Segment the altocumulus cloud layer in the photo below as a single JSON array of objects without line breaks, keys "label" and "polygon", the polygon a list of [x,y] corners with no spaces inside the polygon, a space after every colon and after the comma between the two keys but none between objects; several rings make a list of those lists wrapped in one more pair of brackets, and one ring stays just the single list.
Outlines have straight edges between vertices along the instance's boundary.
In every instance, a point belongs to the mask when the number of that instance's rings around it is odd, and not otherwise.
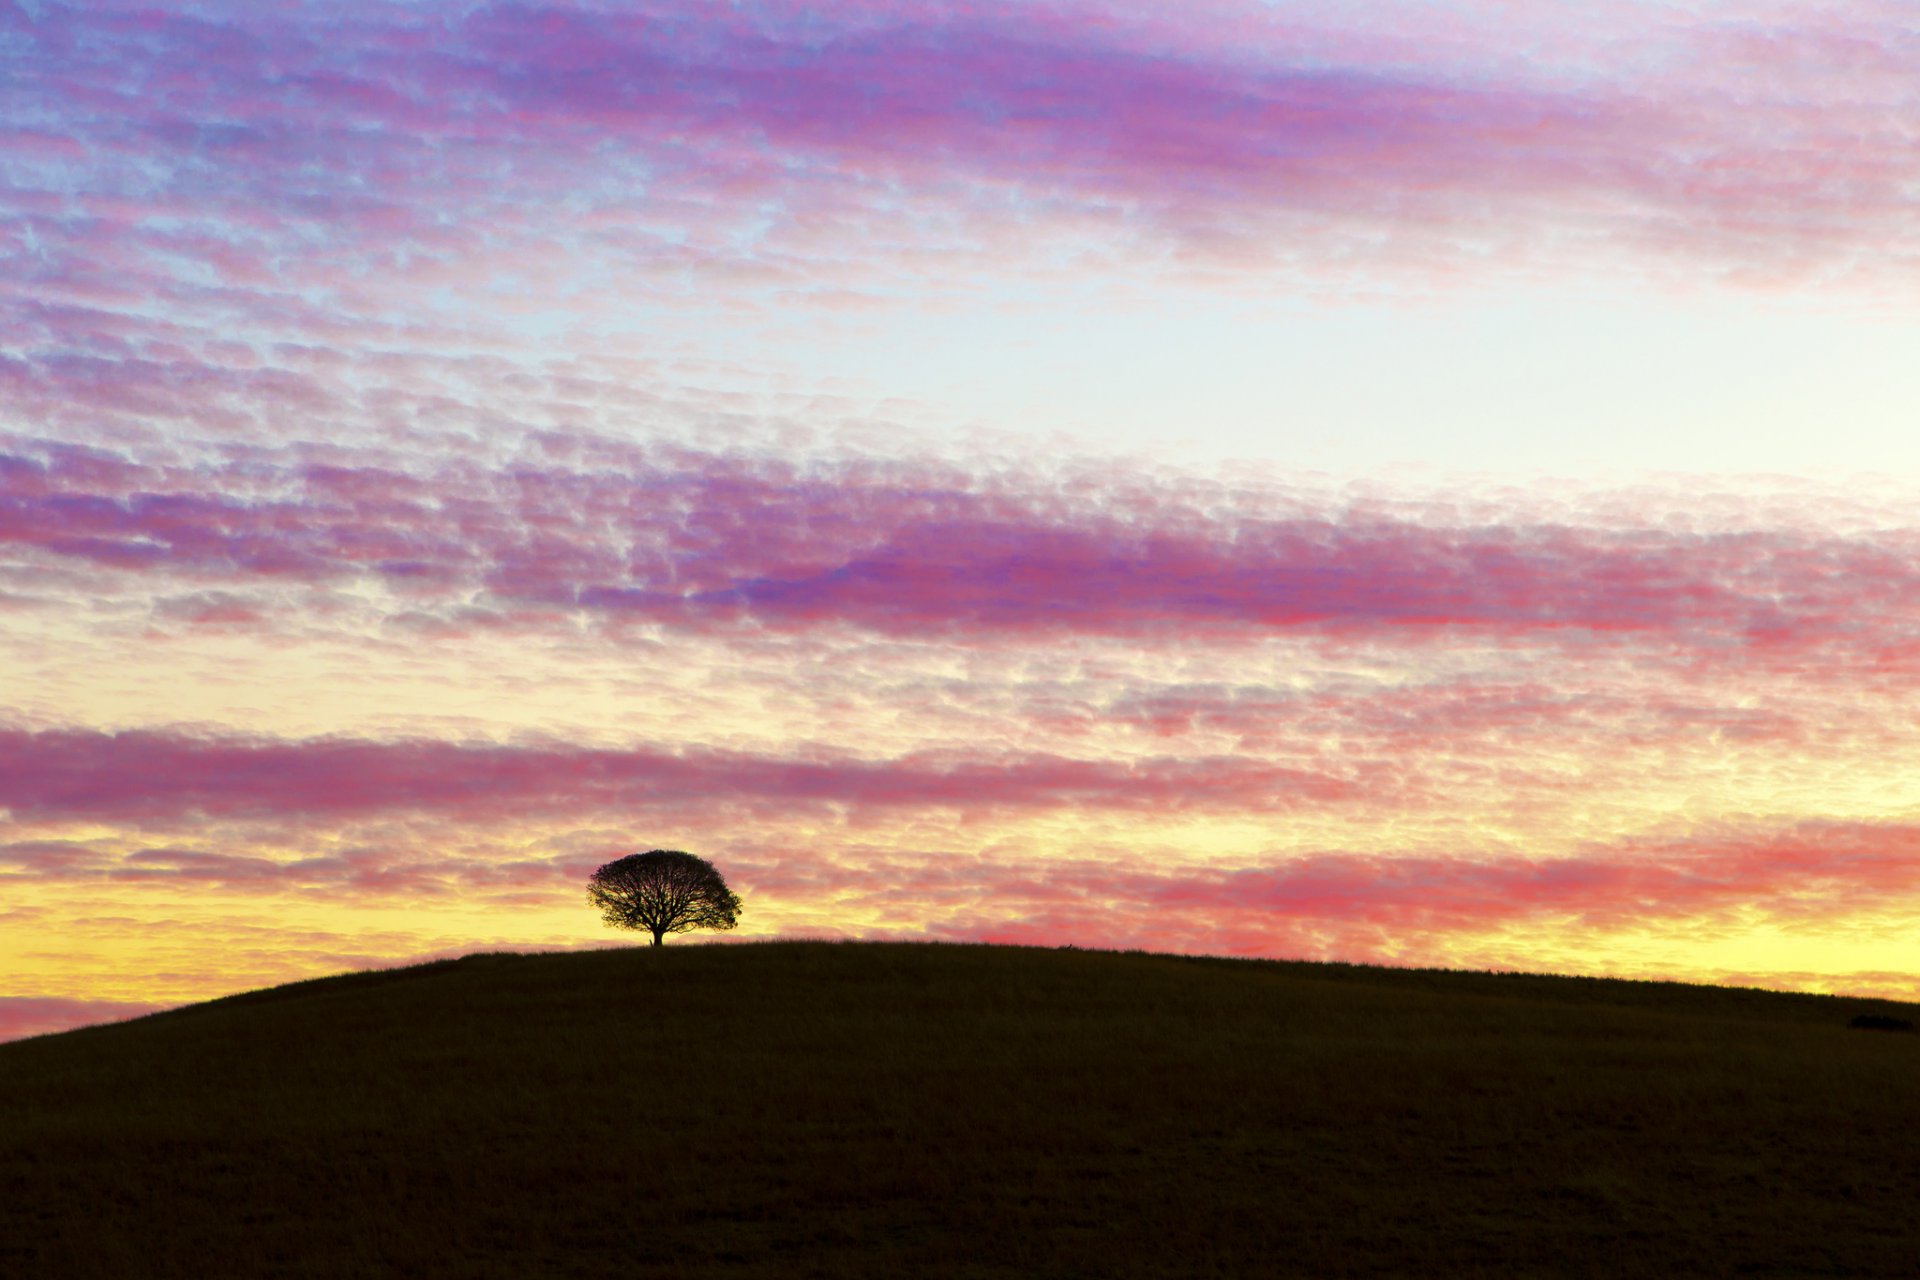
[{"label": "altocumulus cloud layer", "polygon": [[71,298],[101,304],[135,289],[280,326],[337,321],[310,285],[372,321],[404,290],[486,288],[517,263],[521,281],[609,266],[663,290],[725,281],[751,288],[857,288],[958,254],[994,263],[1071,240],[1123,256],[1175,252],[1236,266],[1418,260],[1437,273],[1481,269],[1486,258],[1569,252],[1702,257],[1755,277],[1850,271],[1912,253],[1911,67],[1918,40],[1900,5],[1592,7],[1575,23],[1404,4],[1357,16],[1341,7],[989,5],[459,5],[196,6],[183,11],[9,4],[10,106],[21,127],[8,144],[35,275]]},{"label": "altocumulus cloud layer", "polygon": [[[1914,654],[1912,607],[1920,592],[1913,531],[1896,529],[1846,536],[1812,528],[1751,528],[1703,519],[1693,527],[1585,527],[1551,515],[1493,509],[1466,515],[1378,503],[1328,511],[1280,488],[1172,482],[1115,470],[980,481],[949,467],[863,460],[802,467],[773,459],[594,445],[585,463],[521,462],[492,467],[317,464],[251,447],[213,465],[145,465],[109,451],[22,439],[0,457],[0,540],[20,554],[181,590],[216,585],[230,602],[275,586],[372,586],[415,598],[426,611],[448,598],[502,612],[560,609],[603,625],[639,622],[707,631],[801,632],[830,622],[897,636],[1254,636],[1281,629],[1358,638],[1454,628],[1511,640],[1555,631],[1612,632],[1731,657],[1903,664]],[[200,620],[249,621],[245,609],[232,605]]]},{"label": "altocumulus cloud layer", "polygon": [[920,409],[798,384],[741,349],[650,336],[772,317],[881,316],[924,299],[949,308],[1025,279],[1341,294],[1582,273],[1883,302],[1913,295],[1915,30],[1899,6],[1592,7],[1568,20],[1412,6],[734,5],[0,4],[0,877],[9,887],[0,1034],[20,1034],[317,971],[488,945],[585,945],[596,937],[578,883],[604,857],[654,844],[699,849],[736,876],[752,931],[969,938],[1669,974],[1909,992],[1919,846],[1905,760],[1919,743],[1920,538],[1897,500],[1787,483],[1420,492],[1251,470],[1231,475],[928,438]]}]

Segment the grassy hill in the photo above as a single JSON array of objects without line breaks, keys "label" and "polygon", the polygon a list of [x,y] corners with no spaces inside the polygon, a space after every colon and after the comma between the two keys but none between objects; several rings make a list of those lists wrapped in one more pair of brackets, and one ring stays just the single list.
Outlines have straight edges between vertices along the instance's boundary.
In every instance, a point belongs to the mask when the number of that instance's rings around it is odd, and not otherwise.
[{"label": "grassy hill", "polygon": [[786,943],[530,956],[497,955],[300,983],[115,1025],[0,1046],[0,1276],[256,1276],[1595,1276],[1920,1275],[1920,1035],[1847,1030],[1860,1011],[1920,1017],[1912,1006],[1690,986],[994,947]]}]

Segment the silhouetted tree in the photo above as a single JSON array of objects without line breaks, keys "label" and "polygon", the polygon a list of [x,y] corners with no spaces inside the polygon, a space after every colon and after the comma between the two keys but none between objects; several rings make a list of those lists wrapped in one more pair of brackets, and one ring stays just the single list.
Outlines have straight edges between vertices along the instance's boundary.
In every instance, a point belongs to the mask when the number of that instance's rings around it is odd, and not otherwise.
[{"label": "silhouetted tree", "polygon": [[665,935],[697,928],[734,929],[741,904],[712,863],[688,853],[666,849],[629,855],[599,867],[589,879],[588,896],[610,926],[650,931],[653,945],[660,946]]}]

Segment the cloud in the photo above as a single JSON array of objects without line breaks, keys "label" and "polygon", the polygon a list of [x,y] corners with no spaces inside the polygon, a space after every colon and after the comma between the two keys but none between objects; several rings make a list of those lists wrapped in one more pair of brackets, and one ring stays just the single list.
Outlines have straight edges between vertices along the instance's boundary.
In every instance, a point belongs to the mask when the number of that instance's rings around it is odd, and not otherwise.
[{"label": "cloud", "polygon": [[1303,740],[1337,738],[1349,748],[1434,758],[1533,757],[1562,750],[1576,751],[1596,770],[1595,756],[1606,751],[1675,750],[1685,743],[1712,744],[1716,751],[1833,748],[1838,742],[1863,741],[1885,749],[1900,738],[1892,726],[1877,720],[1838,720],[1824,701],[1773,693],[1763,707],[1747,685],[1744,705],[1733,705],[1711,691],[1642,680],[1594,660],[1583,682],[1516,679],[1502,672],[1417,681],[1330,681],[1315,688],[1279,689],[1253,681],[1239,684],[1146,684],[1116,688],[1103,700],[1084,693],[1079,700],[1037,698],[1026,710],[1037,720],[1079,737],[1123,728],[1155,739],[1227,739],[1243,752],[1277,752]]},{"label": "cloud", "polygon": [[[1,146],[22,172],[12,281],[61,304],[247,318],[261,331],[323,333],[345,316],[388,328],[428,319],[412,298],[458,293],[537,311],[606,272],[652,297],[756,290],[837,298],[892,275],[957,285],[982,261],[1048,262],[1061,246],[1095,243],[1119,259],[1210,264],[1218,281],[1237,271],[1476,278],[1529,261],[1673,262],[1755,283],[1910,289],[1915,229],[1909,119],[1916,38],[1898,11],[1860,2],[1815,12],[1750,5],[1648,26],[1635,8],[1530,23],[1495,4],[1429,13],[1221,4],[1158,14],[1069,5],[922,3],[887,7],[481,4],[428,15],[408,8],[210,5],[188,14],[47,3],[8,23],[22,73],[10,88],[23,125]],[[474,330],[474,317],[443,312],[435,327]]]},{"label": "cloud", "polygon": [[[1802,820],[1706,822],[1685,833],[1591,841],[1562,856],[1530,856],[1468,845],[1371,854],[1312,848],[1293,854],[1224,855],[1090,838],[1081,852],[1037,855],[1014,835],[947,849],[914,847],[912,829],[866,845],[848,831],[796,840],[788,830],[717,834],[707,851],[748,899],[759,927],[826,929],[853,936],[916,936],[1288,957],[1450,964],[1471,956],[1628,954],[1610,943],[1622,937],[1666,937],[1692,944],[1773,927],[1786,936],[1835,930],[1910,932],[1913,900],[1920,887],[1920,828],[1909,822]],[[590,869],[632,847],[632,838],[563,829],[549,819],[495,844],[416,832],[385,846],[321,843],[312,852],[274,856],[182,846],[68,845],[66,857],[14,856],[14,885],[87,883],[102,907],[170,886],[249,896],[314,897],[369,909],[402,901],[549,907],[576,903]],[[174,927],[155,920],[156,937]]]},{"label": "cloud", "polygon": [[1684,927],[1692,936],[1768,922],[1800,927],[1842,920],[1907,920],[1920,879],[1920,829],[1906,823],[1808,821],[1787,824],[1731,823],[1676,837],[1632,839],[1590,845],[1569,856],[1540,858],[1466,852],[1381,855],[1317,852],[1245,865],[1189,866],[1143,856],[1032,862],[901,860],[854,868],[780,867],[753,871],[748,878],[769,892],[819,896],[851,910],[865,907],[932,936],[1043,945],[1084,945],[1231,954],[1444,964],[1514,937],[1558,936],[1570,947],[1628,932]]},{"label": "cloud", "polygon": [[36,879],[68,879],[94,874],[111,865],[111,858],[82,842],[58,840],[23,840],[0,844],[0,876],[9,874]]},{"label": "cloud", "polygon": [[1793,662],[1816,654],[1902,669],[1920,655],[1920,578],[1911,528],[1844,534],[1794,526],[1586,524],[1518,509],[1483,515],[1316,505],[1281,487],[1205,488],[1112,466],[1016,478],[970,475],[950,465],[851,457],[808,464],[765,457],[612,447],[581,468],[537,462],[337,465],[252,449],[242,460],[167,466],[59,443],[22,441],[0,456],[0,550],[195,588],[156,606],[158,619],[242,628],[263,616],[234,587],[374,583],[427,608],[438,594],[480,618],[488,608],[719,633],[793,633],[846,626],[894,637],[1025,640],[1074,635],[1216,639],[1282,633],[1409,642],[1440,634],[1554,646],[1625,642],[1720,659]]},{"label": "cloud", "polygon": [[[1235,759],[1081,760],[1043,754],[922,752],[901,759],[873,760],[834,754],[777,756],[697,747],[613,750],[564,745],[508,746],[421,740],[390,742],[348,739],[284,741],[154,731],[0,730],[0,804],[16,822],[61,818],[164,823],[189,819],[337,819],[387,811],[437,813],[467,820],[689,806],[800,809],[834,805],[852,809],[943,808],[980,813],[1057,808],[1176,811],[1199,808],[1280,812],[1298,806],[1383,798],[1359,777]],[[175,869],[209,865],[168,854]],[[225,875],[241,865],[218,862]]]},{"label": "cloud", "polygon": [[0,1041],[10,1041],[92,1025],[129,1019],[170,1007],[164,1004],[51,997],[0,997]]}]

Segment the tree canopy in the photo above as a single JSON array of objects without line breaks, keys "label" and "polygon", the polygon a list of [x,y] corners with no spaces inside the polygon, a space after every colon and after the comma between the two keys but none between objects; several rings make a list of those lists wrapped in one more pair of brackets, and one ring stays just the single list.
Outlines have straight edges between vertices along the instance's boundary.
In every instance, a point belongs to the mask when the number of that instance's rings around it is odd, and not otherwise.
[{"label": "tree canopy", "polygon": [[661,945],[665,935],[700,928],[727,930],[736,926],[741,903],[712,863],[683,851],[654,850],[626,856],[599,867],[589,879],[588,896],[610,926],[649,931],[655,946]]}]

